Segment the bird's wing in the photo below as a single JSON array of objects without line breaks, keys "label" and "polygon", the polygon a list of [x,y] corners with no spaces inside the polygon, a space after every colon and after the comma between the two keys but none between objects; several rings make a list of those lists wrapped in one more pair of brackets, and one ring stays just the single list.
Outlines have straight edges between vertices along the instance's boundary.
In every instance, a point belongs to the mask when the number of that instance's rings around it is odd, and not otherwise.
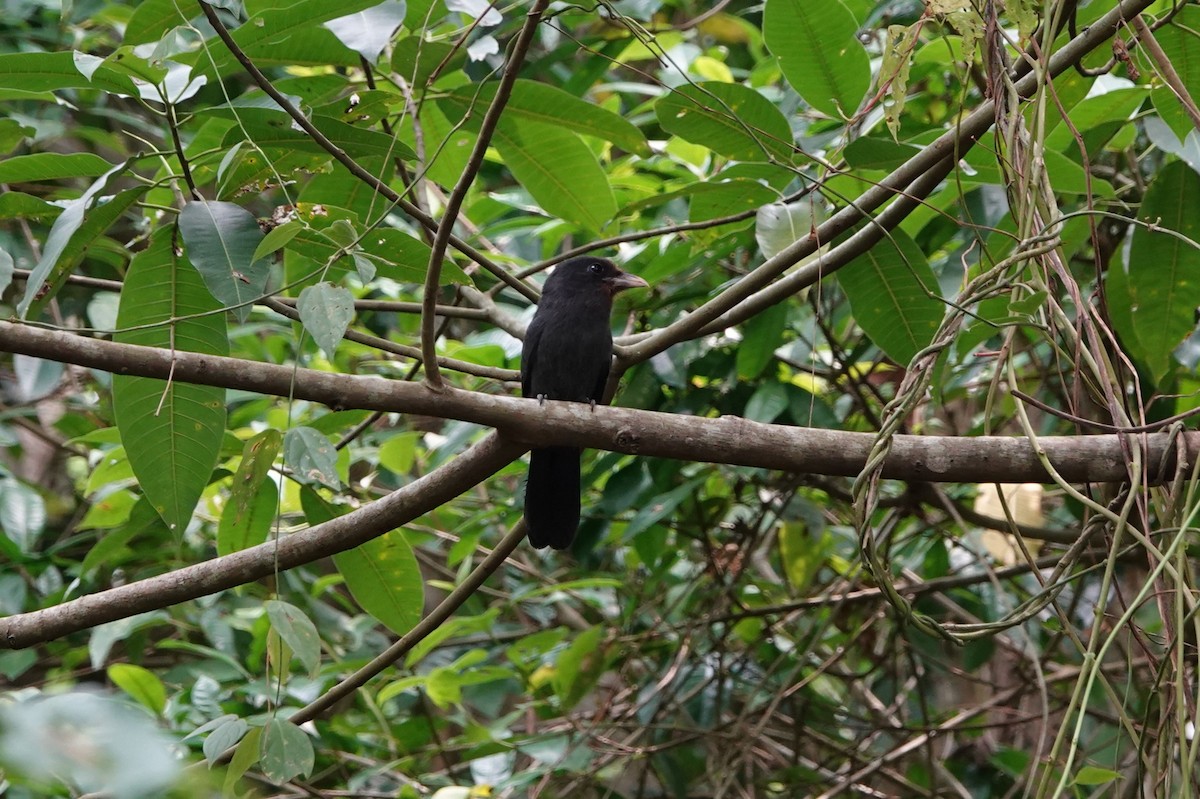
[{"label": "bird's wing", "polygon": [[521,373],[522,395],[527,398],[533,397],[532,390],[532,378],[537,360],[537,350],[543,326],[535,319],[527,328],[522,350]]},{"label": "bird's wing", "polygon": [[611,369],[611,354],[606,360],[604,364],[599,371],[595,387],[590,396],[596,403],[603,403],[607,382]]}]

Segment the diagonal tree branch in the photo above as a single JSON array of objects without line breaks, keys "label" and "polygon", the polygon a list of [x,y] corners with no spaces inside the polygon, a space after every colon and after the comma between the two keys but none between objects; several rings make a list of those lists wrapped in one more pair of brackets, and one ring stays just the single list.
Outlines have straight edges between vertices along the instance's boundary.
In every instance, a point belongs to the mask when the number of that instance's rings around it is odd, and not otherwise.
[{"label": "diagonal tree branch", "polygon": [[[924,175],[939,169],[949,172],[953,165],[995,122],[995,102],[986,100],[954,129],[945,133],[818,227],[814,235],[798,241],[765,262],[728,289],[668,326],[657,330],[622,352],[623,358],[637,362],[645,360],[680,341],[695,337],[710,324],[768,286],[785,271],[867,218],[870,213],[905,190]],[[1087,53],[1108,41],[1125,22],[1150,5],[1153,0],[1124,0],[1051,57],[1045,76],[1054,77],[1071,68]],[[1043,74],[1030,72],[1014,82],[1015,87],[1023,98],[1037,90]],[[805,279],[815,280],[842,265],[826,262],[814,273],[811,269]],[[869,226],[864,232],[874,229],[876,233],[866,235],[882,237],[884,231]],[[793,292],[809,284],[797,279]],[[1027,69],[1026,62],[1020,61],[1017,68]],[[934,186],[925,185],[926,195]]]},{"label": "diagonal tree branch", "polygon": [[0,640],[6,648],[20,649],[48,641],[101,624],[225,590],[347,550],[394,529],[439,506],[475,486],[522,454],[525,448],[492,433],[447,464],[367,506],[307,530],[228,555],[36,611],[0,619]]}]

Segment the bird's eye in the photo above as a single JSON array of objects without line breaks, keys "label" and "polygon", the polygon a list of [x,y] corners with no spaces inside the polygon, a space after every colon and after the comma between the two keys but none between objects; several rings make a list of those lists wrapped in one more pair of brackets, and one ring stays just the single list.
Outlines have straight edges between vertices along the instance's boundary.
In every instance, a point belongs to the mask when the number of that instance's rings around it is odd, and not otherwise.
[{"label": "bird's eye", "polygon": [[601,274],[603,270],[603,265],[597,262],[593,262],[588,267],[588,271],[593,274]]}]

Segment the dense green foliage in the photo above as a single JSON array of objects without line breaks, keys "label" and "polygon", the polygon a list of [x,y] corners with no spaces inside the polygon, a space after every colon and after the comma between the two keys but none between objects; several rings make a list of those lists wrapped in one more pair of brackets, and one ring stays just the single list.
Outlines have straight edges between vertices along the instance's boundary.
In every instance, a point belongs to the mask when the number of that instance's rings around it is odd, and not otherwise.
[{"label": "dense green foliage", "polygon": [[[520,522],[522,463],[506,460],[469,485],[442,482],[497,435],[438,384],[490,395],[516,395],[521,335],[545,268],[580,249],[612,257],[652,286],[617,300],[617,405],[684,416],[873,434],[881,457],[895,435],[1040,437],[1162,427],[1198,406],[1200,346],[1200,5],[1163,0],[980,4],[942,0],[634,0],[577,5],[469,0],[15,1],[0,16],[0,313],[0,436],[0,638],[0,781],[8,795],[499,796],[981,796],[1194,795],[1197,604],[1189,538],[1198,501],[1186,468],[1153,487],[1158,467],[1130,437],[1124,479],[1090,484],[1027,469],[1023,493],[1001,493],[931,459],[881,474],[864,457],[858,478],[818,473],[828,453],[759,450],[733,460],[696,439],[696,461],[637,456],[638,442],[584,453],[584,524],[570,554],[519,548],[445,621],[424,632],[394,666],[319,712],[311,705],[409,631]],[[322,531],[339,531],[332,548],[251,574],[251,554]],[[428,400],[357,393],[355,374],[433,385]],[[349,538],[389,498],[413,507],[400,527]],[[222,357],[195,371],[117,344]],[[1014,475],[989,452],[970,474]],[[1177,428],[1161,449],[1197,452]],[[218,559],[208,586],[191,566]],[[431,376],[421,363],[434,346],[441,367]],[[100,369],[83,344],[116,358]]]}]

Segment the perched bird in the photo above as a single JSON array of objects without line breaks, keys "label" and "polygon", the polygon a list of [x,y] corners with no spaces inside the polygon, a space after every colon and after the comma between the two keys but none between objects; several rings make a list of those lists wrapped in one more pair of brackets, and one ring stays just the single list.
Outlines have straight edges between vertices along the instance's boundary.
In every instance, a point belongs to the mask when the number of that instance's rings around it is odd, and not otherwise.
[{"label": "perched bird", "polygon": [[[608,259],[588,256],[570,259],[557,266],[545,283],[536,314],[528,327],[522,351],[522,391],[524,397],[594,403],[602,401],[612,359],[611,313],[614,295],[626,289],[649,286],[644,279],[624,272]],[[526,490],[525,511],[529,542],[536,548],[552,547],[561,551],[571,546],[580,519],[580,449],[572,447],[547,447],[532,450]]]}]

